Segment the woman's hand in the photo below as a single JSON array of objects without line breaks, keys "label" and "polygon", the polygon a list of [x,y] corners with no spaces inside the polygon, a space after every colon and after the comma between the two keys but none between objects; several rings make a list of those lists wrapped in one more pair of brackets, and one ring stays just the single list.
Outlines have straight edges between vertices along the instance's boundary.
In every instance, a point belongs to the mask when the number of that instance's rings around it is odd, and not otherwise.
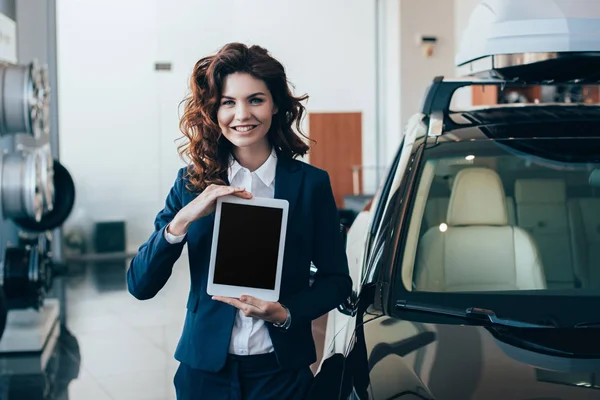
[{"label": "woman's hand", "polygon": [[244,316],[258,318],[268,322],[281,324],[284,323],[287,318],[287,311],[280,303],[264,301],[251,296],[243,295],[238,299],[229,297],[213,296],[212,299],[229,304],[244,312]]},{"label": "woman's hand", "polygon": [[243,188],[237,187],[218,185],[210,185],[192,201],[178,212],[169,226],[168,231],[175,236],[179,236],[185,234],[192,223],[197,220],[212,213],[215,209],[215,202],[217,198],[228,195],[234,195],[243,198],[248,199],[252,198],[252,194]]}]

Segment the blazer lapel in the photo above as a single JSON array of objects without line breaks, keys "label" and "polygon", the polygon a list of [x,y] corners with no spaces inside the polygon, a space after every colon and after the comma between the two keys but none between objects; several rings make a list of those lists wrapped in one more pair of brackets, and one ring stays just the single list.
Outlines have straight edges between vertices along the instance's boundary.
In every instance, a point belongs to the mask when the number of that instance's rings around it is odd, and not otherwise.
[{"label": "blazer lapel", "polygon": [[[291,215],[297,202],[298,197],[302,183],[303,177],[302,169],[293,160],[279,156],[276,168],[275,185],[275,190],[274,197],[280,199],[286,199],[289,203],[289,215]],[[185,191],[188,198],[184,205],[185,205],[194,199],[198,195]],[[228,177],[224,176],[223,178],[227,186],[230,184]]]},{"label": "blazer lapel", "polygon": [[286,199],[289,203],[289,215],[291,216],[297,201],[298,196],[301,188],[303,175],[300,166],[291,159],[280,157],[277,162],[275,182],[275,188],[274,197],[280,199]]}]

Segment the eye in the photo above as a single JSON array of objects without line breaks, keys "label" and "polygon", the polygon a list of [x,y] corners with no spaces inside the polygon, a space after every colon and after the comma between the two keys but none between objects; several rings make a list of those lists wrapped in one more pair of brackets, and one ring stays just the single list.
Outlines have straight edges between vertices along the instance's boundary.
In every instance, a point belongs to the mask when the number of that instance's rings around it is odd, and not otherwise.
[{"label": "eye", "polygon": [[251,104],[260,104],[264,102],[264,100],[260,98],[252,98],[250,101]]},{"label": "eye", "polygon": [[231,100],[226,100],[222,102],[222,105],[233,105],[234,102]]}]

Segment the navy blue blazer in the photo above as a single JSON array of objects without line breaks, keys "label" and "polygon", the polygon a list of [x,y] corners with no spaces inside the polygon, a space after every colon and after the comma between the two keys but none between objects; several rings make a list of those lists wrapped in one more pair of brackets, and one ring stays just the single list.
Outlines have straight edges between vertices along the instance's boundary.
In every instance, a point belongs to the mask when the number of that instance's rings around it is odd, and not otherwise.
[{"label": "navy blue blazer", "polygon": [[[290,310],[291,324],[286,331],[267,323],[277,359],[283,369],[294,369],[308,366],[316,360],[315,346],[312,335],[311,322],[339,305],[350,295],[352,286],[343,240],[341,235],[338,214],[327,172],[297,160],[279,157],[276,170],[274,198],[286,199],[289,203],[289,211],[280,295],[280,302]],[[174,264],[181,254],[183,247],[187,241],[191,282],[184,328],[174,356],[177,360],[194,368],[209,371],[218,371],[225,365],[234,321],[237,309],[227,304],[213,300],[206,292],[214,218],[213,213],[196,221],[190,226],[184,242],[169,244],[164,237],[164,229],[180,209],[197,196],[186,190],[185,167],[180,169],[177,178],[166,199],[164,209],[159,212],[154,223],[155,230],[133,259],[127,271],[128,288],[131,294],[141,300],[153,298],[165,284],[170,276]],[[309,285],[311,260],[318,269],[313,285]]]}]

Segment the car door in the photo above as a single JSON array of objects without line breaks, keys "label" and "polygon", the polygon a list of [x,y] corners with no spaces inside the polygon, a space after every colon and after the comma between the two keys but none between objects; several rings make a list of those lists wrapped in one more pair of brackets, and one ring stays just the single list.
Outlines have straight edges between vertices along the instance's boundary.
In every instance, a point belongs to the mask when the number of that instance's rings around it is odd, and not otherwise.
[{"label": "car door", "polygon": [[[323,353],[323,360],[315,377],[310,398],[317,399],[339,399],[340,395],[346,362],[347,350],[350,346],[355,334],[358,300],[358,296],[366,271],[364,260],[362,265],[351,265],[350,267],[353,278],[353,292],[351,297],[348,301],[329,313],[327,323],[325,345]],[[401,151],[399,150],[388,172],[386,180],[373,199],[371,211],[372,216],[367,228],[365,243],[361,243],[364,253],[361,258],[366,261],[369,257],[372,239],[377,232],[382,219],[387,197],[391,187],[395,171],[399,162]],[[360,267],[359,271],[353,270]],[[356,245],[354,242],[349,245]]]},{"label": "car door", "polygon": [[352,399],[371,399],[388,398],[398,395],[402,398],[423,398],[418,396],[427,395],[427,391],[414,372],[412,365],[405,362],[404,356],[430,343],[433,339],[432,335],[417,324],[394,320],[384,315],[375,293],[379,278],[379,271],[388,269],[381,267],[388,263],[395,250],[391,239],[397,229],[398,214],[403,208],[402,196],[418,162],[417,155],[425,140],[426,127],[419,118],[418,123],[408,129],[402,145],[387,176],[376,205],[373,219],[365,248],[366,254],[358,298],[353,310],[353,320],[350,324],[353,329],[342,354],[335,354],[328,365],[324,361],[321,372],[327,367],[342,368],[340,376],[339,396],[329,398]]}]

